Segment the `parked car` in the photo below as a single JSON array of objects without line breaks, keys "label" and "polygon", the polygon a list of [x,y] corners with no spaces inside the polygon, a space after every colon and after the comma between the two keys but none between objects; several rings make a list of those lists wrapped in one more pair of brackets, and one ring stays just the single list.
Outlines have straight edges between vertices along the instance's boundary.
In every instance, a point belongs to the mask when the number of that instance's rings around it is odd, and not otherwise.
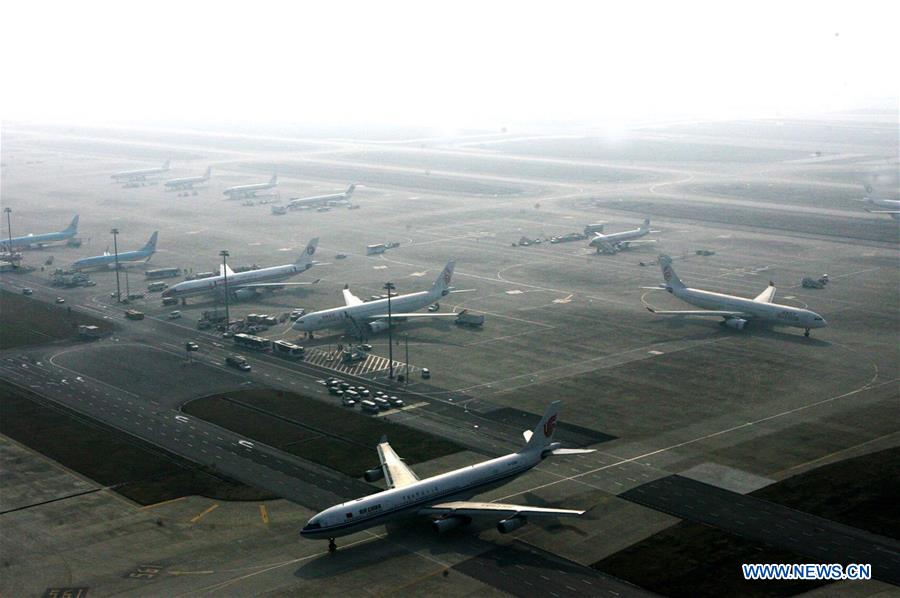
[{"label": "parked car", "polygon": [[242,371],[250,371],[251,367],[244,357],[239,355],[230,355],[225,360],[226,364],[230,366],[238,369]]},{"label": "parked car", "polygon": [[391,396],[387,399],[393,407],[397,408],[401,408],[405,406],[405,404],[403,400],[396,396]]},{"label": "parked car", "polygon": [[373,401],[377,405],[380,410],[386,410],[390,409],[391,405],[389,401],[381,397],[375,397],[369,400]]},{"label": "parked car", "polygon": [[33,293],[33,289],[27,287],[22,289],[22,294],[25,295],[32,295]]},{"label": "parked car", "polygon": [[356,401],[353,399],[349,397],[343,397],[342,400],[342,405],[350,407],[354,407],[356,405]]},{"label": "parked car", "polygon": [[182,315],[181,311],[176,310],[171,312],[167,315],[167,319],[172,320],[179,319],[183,316]]},{"label": "parked car", "polygon": [[421,373],[421,377],[424,379],[430,379],[431,375],[430,369],[426,368],[422,368]]},{"label": "parked car", "polygon": [[61,297],[56,297],[55,301],[56,302],[54,303],[61,304],[65,303],[65,299]]}]

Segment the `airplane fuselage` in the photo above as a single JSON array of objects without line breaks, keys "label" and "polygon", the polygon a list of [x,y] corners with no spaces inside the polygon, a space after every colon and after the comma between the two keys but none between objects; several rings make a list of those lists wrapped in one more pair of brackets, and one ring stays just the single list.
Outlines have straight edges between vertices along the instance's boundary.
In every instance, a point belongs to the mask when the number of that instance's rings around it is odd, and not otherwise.
[{"label": "airplane fuselage", "polygon": [[597,233],[590,243],[590,246],[601,247],[605,244],[615,246],[625,241],[640,238],[649,234],[650,229],[635,229],[633,230],[607,234],[603,234]]},{"label": "airplane fuselage", "polygon": [[250,197],[255,196],[256,192],[270,189],[276,187],[276,184],[268,183],[258,183],[260,184],[243,185],[229,188],[222,193],[230,198],[245,197]]},{"label": "airplane fuselage", "polygon": [[[60,232],[48,233],[12,238],[11,243],[13,249],[20,247],[27,247],[38,246],[56,242],[65,241],[73,237],[78,233],[75,231],[68,232],[62,231]],[[0,239],[0,247],[7,248],[10,246],[10,239]]]},{"label": "airplane fuselage", "polygon": [[[231,274],[227,275],[227,289],[232,290],[238,290],[240,286],[252,283],[276,282],[288,279],[309,269],[311,264],[304,265],[300,264],[289,264]],[[213,277],[181,282],[165,290],[161,296],[165,297],[173,297],[177,298],[224,292],[226,288],[225,276],[220,275]]]},{"label": "airplane fuselage", "polygon": [[[339,307],[313,312],[298,319],[294,324],[294,329],[310,332],[323,329],[346,326],[353,323],[364,323],[376,316],[388,314],[388,299],[386,298],[354,305]],[[421,309],[440,299],[441,294],[428,291],[423,291],[404,295],[392,296],[390,300],[391,311],[395,313],[406,313]]]},{"label": "airplane fuselage", "polygon": [[153,168],[119,172],[111,175],[111,178],[118,180],[122,179],[131,180],[143,180],[150,176],[158,175],[168,171],[168,168],[160,168]]},{"label": "airplane fuselage", "polygon": [[343,202],[348,201],[346,193],[335,194],[294,199],[288,202],[287,206],[290,208],[295,208],[304,206],[308,206],[312,207],[316,206],[325,205],[335,202]]},{"label": "airplane fuselage", "polygon": [[188,177],[177,179],[173,179],[166,182],[165,186],[169,188],[190,188],[197,184],[201,184],[209,180],[203,176],[198,176],[196,177]]},{"label": "airplane fuselage", "polygon": [[117,261],[120,263],[147,260],[155,253],[155,250],[136,250],[118,253],[118,258],[113,254],[89,257],[78,260],[72,265],[72,270],[78,270],[97,267],[104,267],[113,266]]},{"label": "airplane fuselage", "polygon": [[328,508],[317,515],[301,531],[301,536],[316,539],[341,537],[396,519],[415,515],[422,509],[445,500],[469,498],[475,494],[525,472],[537,465],[541,460],[541,451],[524,451],[493,459],[474,465],[442,474],[401,487],[387,490]]},{"label": "airplane fuselage", "polygon": [[762,321],[778,325],[796,327],[808,329],[825,327],[826,323],[823,318],[814,312],[806,309],[772,303],[763,302],[745,298],[687,287],[679,288],[670,287],[667,290],[680,299],[692,305],[705,309],[727,311],[738,311],[746,314],[756,321]]}]

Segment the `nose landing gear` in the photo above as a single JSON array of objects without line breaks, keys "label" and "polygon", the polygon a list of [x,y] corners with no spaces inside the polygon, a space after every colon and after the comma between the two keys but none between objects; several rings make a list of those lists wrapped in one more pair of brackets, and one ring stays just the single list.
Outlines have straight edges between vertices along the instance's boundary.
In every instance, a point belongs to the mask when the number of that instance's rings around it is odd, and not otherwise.
[{"label": "nose landing gear", "polygon": [[806,328],[804,334],[805,337],[808,338],[810,337],[810,329],[808,328]]},{"label": "nose landing gear", "polygon": [[337,549],[337,548],[334,537],[329,539],[329,544],[328,549],[331,554],[335,553]]}]

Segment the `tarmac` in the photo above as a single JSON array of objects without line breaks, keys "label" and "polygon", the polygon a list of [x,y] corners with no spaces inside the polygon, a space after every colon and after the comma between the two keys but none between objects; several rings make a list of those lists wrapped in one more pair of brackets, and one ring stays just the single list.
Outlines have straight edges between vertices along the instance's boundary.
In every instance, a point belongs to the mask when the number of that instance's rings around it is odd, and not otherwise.
[{"label": "tarmac", "polygon": [[[194,496],[144,508],[8,439],[2,438],[3,472],[0,594],[40,595],[50,588],[82,587],[94,594],[395,593],[518,594],[507,574],[532,582],[542,594],[591,583],[628,595],[641,589],[597,573],[588,566],[692,515],[681,500],[654,500],[677,478],[679,491],[730,509],[729,522],[761,511],[743,493],[815,466],[831,456],[897,446],[900,436],[896,415],[900,362],[898,226],[851,201],[860,195],[859,172],[896,168],[897,149],[864,137],[827,143],[691,131],[642,141],[685,152],[683,159],[585,154],[582,145],[499,143],[482,146],[475,138],[416,146],[310,139],[273,141],[248,138],[237,148],[213,136],[152,132],[153,145],[96,131],[30,128],[4,129],[4,203],[13,207],[13,235],[65,227],[75,211],[81,215],[81,248],[53,247],[24,252],[32,273],[3,274],[4,289],[34,288],[34,299],[51,302],[62,295],[70,307],[119,324],[114,335],[92,343],[65,341],[0,352],[0,376],[73,411],[285,498],[263,503],[227,503]],[[179,412],[193,398],[239,388],[272,386],[335,402],[317,381],[329,375],[363,377],[402,396],[412,408],[383,416],[456,441],[469,450],[415,467],[424,476],[516,450],[549,401],[562,398],[560,438],[566,446],[592,446],[596,454],[545,460],[537,469],[479,498],[586,509],[586,517],[562,523],[532,523],[509,535],[499,535],[490,521],[437,538],[426,525],[374,529],[342,539],[337,555],[328,556],[325,544],[299,539],[298,529],[320,508],[373,491],[371,486]],[[116,287],[114,271],[91,272],[96,288],[51,288],[48,270],[104,251],[110,226],[120,228],[119,250],[133,249],[158,228],[160,250],[146,267],[215,270],[220,249],[229,248],[231,265],[292,263],[309,238],[320,236],[319,264],[296,280],[321,280],[310,287],[279,291],[230,306],[234,315],[339,306],[345,283],[361,298],[378,293],[388,279],[403,293],[425,289],[450,257],[458,260],[451,293],[440,308],[486,314],[483,329],[468,329],[445,322],[403,322],[395,330],[394,360],[411,364],[410,384],[389,387],[387,335],[370,335],[371,356],[358,370],[335,373],[331,352],[354,339],[337,330],[303,340],[285,322],[264,334],[304,345],[312,358],[301,363],[244,351],[254,370],[246,374],[224,366],[232,342],[195,326],[202,310],[217,307],[211,298],[163,308],[157,295],[134,303],[147,319],[128,322],[110,293]],[[830,322],[806,340],[799,329],[726,329],[712,320],[673,321],[654,317],[644,307],[688,308],[649,288],[661,282],[656,255],[672,254],[679,276],[693,286],[753,297],[772,280],[778,285],[777,300],[814,309]],[[275,217],[267,204],[225,200],[222,188],[266,179],[278,170],[280,200],[341,190],[355,181],[358,210],[298,211]],[[649,214],[657,246],[598,256],[583,242],[511,247],[521,236],[550,237],[605,220],[608,233],[632,228]],[[181,196],[156,185],[123,188],[110,182],[109,173],[170,158],[178,177],[213,165],[213,179],[195,195]],[[801,287],[800,278],[828,272],[830,283],[821,291]],[[815,231],[782,225],[781,215],[834,227]],[[365,256],[366,244],[399,240],[401,244],[379,256]],[[142,265],[128,268],[129,289],[146,288]],[[883,591],[897,579],[877,576],[868,593]],[[189,364],[183,348],[186,339],[202,345]],[[721,160],[710,158],[708,145],[724,148]],[[802,517],[795,524],[800,535],[811,524]],[[729,195],[711,192],[727,182]]]}]

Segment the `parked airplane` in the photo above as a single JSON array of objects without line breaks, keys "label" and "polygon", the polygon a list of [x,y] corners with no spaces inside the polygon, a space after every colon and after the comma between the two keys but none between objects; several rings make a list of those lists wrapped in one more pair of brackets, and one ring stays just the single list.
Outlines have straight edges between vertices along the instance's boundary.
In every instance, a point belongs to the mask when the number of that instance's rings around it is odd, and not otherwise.
[{"label": "parked airplane", "polygon": [[315,263],[313,259],[319,239],[314,237],[308,244],[303,252],[293,264],[289,264],[236,273],[226,265],[221,265],[219,276],[181,282],[165,290],[161,296],[180,298],[184,301],[187,297],[208,294],[223,294],[227,288],[229,295],[239,300],[249,298],[256,294],[257,289],[272,290],[290,286],[314,284],[319,281],[305,282],[282,282],[285,280],[310,269]]},{"label": "parked airplane", "polygon": [[650,218],[644,220],[643,224],[640,228],[616,233],[604,234],[596,231],[594,238],[590,241],[589,246],[595,247],[598,253],[615,254],[634,245],[650,243],[656,243],[655,240],[638,241],[634,240],[645,236],[651,232],[656,232],[650,230]]},{"label": "parked airplane", "polygon": [[165,182],[165,187],[172,190],[177,189],[192,189],[194,184],[202,184],[209,180],[211,173],[211,167],[208,167],[204,175],[200,176],[186,177],[171,179]]},{"label": "parked airplane", "polygon": [[235,186],[229,188],[223,191],[223,194],[229,197],[229,199],[235,199],[255,196],[256,192],[270,189],[277,187],[277,174],[273,174],[269,181],[270,182]]},{"label": "parked airplane", "polygon": [[656,288],[663,288],[685,302],[704,309],[697,311],[692,310],[670,311],[656,310],[648,306],[648,310],[657,315],[691,317],[722,317],[725,325],[741,331],[748,322],[758,322],[781,326],[805,328],[804,336],[809,337],[810,329],[826,327],[827,323],[823,317],[807,309],[773,303],[776,289],[773,283],[755,298],[750,299],[686,287],[679,278],[672,267],[672,259],[664,254],[659,260],[665,283]]},{"label": "parked airplane", "polygon": [[[365,302],[353,294],[346,286],[343,291],[345,306],[312,312],[297,319],[292,328],[312,334],[316,330],[338,327],[348,327],[361,334],[363,327],[374,333],[386,330],[388,326],[388,298]],[[404,320],[409,318],[458,317],[458,313],[440,313],[436,312],[420,313],[414,312],[434,303],[451,292],[450,283],[455,263],[451,259],[428,291],[424,291],[390,297],[391,319]]]},{"label": "parked airplane", "polygon": [[31,234],[24,236],[0,240],[0,247],[5,251],[11,252],[17,248],[42,247],[50,243],[65,241],[74,237],[77,233],[77,229],[79,220],[79,216],[75,215],[68,227],[58,232],[38,234]]},{"label": "parked airplane", "polygon": [[111,175],[111,178],[117,181],[131,181],[144,180],[148,177],[158,175],[163,173],[169,171],[170,160],[167,160],[162,167],[122,171]]},{"label": "parked airplane", "polygon": [[125,252],[119,252],[117,258],[114,253],[110,253],[108,249],[103,255],[84,258],[76,261],[72,266],[72,270],[80,270],[89,268],[114,266],[117,260],[120,264],[124,262],[148,261],[156,251],[158,235],[158,231],[154,231],[147,243],[141,249]]},{"label": "parked airplane", "polygon": [[356,187],[356,184],[351,184],[344,192],[333,194],[292,199],[287,203],[287,207],[291,209],[295,209],[303,207],[317,207],[330,205],[338,203],[348,203]]},{"label": "parked airplane", "polygon": [[582,516],[585,511],[488,502],[472,502],[464,500],[491,487],[498,486],[536,466],[547,456],[592,453],[593,449],[564,449],[553,438],[561,401],[553,401],[534,430],[522,432],[527,443],[520,451],[422,480],[403,462],[384,437],[377,446],[381,466],[366,472],[365,478],[371,482],[383,477],[389,489],[356,500],[331,507],[313,516],[300,532],[301,536],[313,539],[329,539],[329,551],[336,551],[335,538],[351,534],[396,519],[415,516],[431,516],[433,529],[439,534],[470,522],[474,516],[502,518],[497,525],[498,532],[507,533],[522,527],[532,517]]}]

